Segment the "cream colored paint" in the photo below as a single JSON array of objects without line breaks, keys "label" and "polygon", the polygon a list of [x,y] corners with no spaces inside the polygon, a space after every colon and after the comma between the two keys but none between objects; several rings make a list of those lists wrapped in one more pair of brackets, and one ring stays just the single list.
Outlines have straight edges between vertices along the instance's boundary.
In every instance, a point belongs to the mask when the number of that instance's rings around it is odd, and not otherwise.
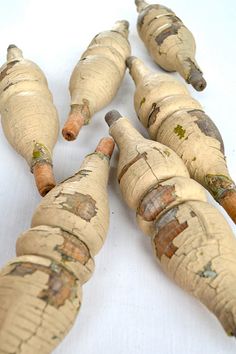
[{"label": "cream colored paint", "polygon": [[[202,131],[196,123],[199,119],[192,113],[191,115],[188,111],[199,110],[204,113],[203,109],[199,102],[192,98],[185,86],[169,75],[152,73],[143,63],[139,58],[133,58],[131,65],[130,73],[136,85],[136,89],[134,97],[134,104],[136,112],[143,125],[147,128],[151,138],[158,141],[174,150],[183,160],[190,173],[190,176],[212,192],[206,182],[206,175],[223,175],[231,180],[227,167],[225,157],[222,151],[220,142],[215,138],[207,135]],[[152,116],[152,123],[150,119],[151,114],[156,107],[157,111]],[[180,128],[184,136],[178,135],[178,128]]]},{"label": "cream colored paint", "polygon": [[[109,159],[101,153],[94,153],[86,157],[78,173],[55,188],[43,199],[33,216],[32,228],[21,235],[17,242],[17,258],[8,263],[0,272],[0,353],[9,354],[13,353],[20,354],[50,354],[71,328],[79,311],[82,298],[81,285],[89,279],[94,269],[93,257],[99,251],[105,240],[109,222],[109,209],[106,189],[109,171]],[[74,287],[70,289],[70,297],[65,300],[62,306],[56,307],[39,297],[42,292],[48,288],[49,275],[39,269],[31,274],[17,275],[10,275],[16,264],[34,264],[36,268],[42,266],[57,272],[59,268],[68,272],[75,281]],[[85,265],[73,259],[63,259],[57,247],[63,245],[65,229],[76,239],[82,241],[88,248],[90,255]],[[81,218],[79,214],[72,210],[79,202],[76,198],[76,193],[83,193],[93,198],[96,203],[96,213],[89,222]],[[67,203],[66,208],[72,211],[67,211],[58,203],[63,201]],[[72,204],[65,197],[70,196],[75,198]]]},{"label": "cream colored paint", "polygon": [[[201,71],[195,59],[196,50],[196,46],[194,38],[191,32],[184,25],[180,19],[175,14],[172,10],[160,5],[150,5],[144,1],[135,1],[138,8],[138,12],[140,13],[137,26],[139,34],[151,56],[157,64],[167,71],[177,71],[188,82],[191,75],[191,66],[194,65],[197,70],[201,73]],[[171,29],[172,27],[179,26],[175,33],[168,35],[159,45],[158,40],[158,35],[162,35],[163,31]]]},{"label": "cream colored paint", "polygon": [[71,76],[69,88],[71,96],[71,105],[79,105],[83,104],[85,99],[88,102],[90,117],[109,103],[113,99],[117,92],[124,76],[126,67],[125,62],[126,58],[130,55],[130,45],[128,41],[128,25],[127,21],[117,21],[112,30],[103,32],[99,34],[92,40],[87,49],[82,55],[80,60],[75,67]]},{"label": "cream colored paint", "polygon": [[48,88],[47,81],[43,73],[36,64],[23,58],[21,50],[17,48],[10,48],[8,51],[8,58],[7,63],[2,66],[0,70],[0,75],[5,70],[8,65],[17,60],[13,66],[7,70],[7,74],[0,82],[0,111],[2,124],[5,136],[14,149],[25,158],[31,168],[34,147],[36,142],[46,146],[50,154],[47,158],[51,159],[52,150],[57,140],[59,128],[58,118],[56,109],[53,103],[52,96]]},{"label": "cream colored paint", "polygon": [[[166,272],[183,288],[195,296],[215,314],[228,334],[235,335],[236,319],[236,241],[230,227],[218,210],[208,203],[204,189],[196,182],[190,179],[182,161],[174,152],[168,149],[168,154],[163,153],[166,148],[163,144],[156,145],[141,136],[131,125],[126,118],[121,117],[110,126],[110,133],[114,138],[119,148],[120,154],[118,164],[118,176],[125,165],[126,171],[119,182],[123,198],[129,207],[136,210],[138,224],[144,233],[151,237],[156,258],[154,239],[158,236],[161,229],[167,226],[169,222],[173,220],[179,224],[187,223],[185,228],[175,234],[172,242],[168,239],[175,230],[176,224],[165,231],[166,247],[172,243],[177,248],[171,257],[167,257],[164,253],[159,262]],[[153,221],[148,222],[137,212],[142,199],[156,186],[174,186],[175,200],[162,210]],[[146,160],[142,158],[131,164],[138,151],[146,154]],[[175,216],[168,219],[168,212]],[[154,148],[154,155],[150,154]],[[156,182],[153,177],[155,174]]]}]

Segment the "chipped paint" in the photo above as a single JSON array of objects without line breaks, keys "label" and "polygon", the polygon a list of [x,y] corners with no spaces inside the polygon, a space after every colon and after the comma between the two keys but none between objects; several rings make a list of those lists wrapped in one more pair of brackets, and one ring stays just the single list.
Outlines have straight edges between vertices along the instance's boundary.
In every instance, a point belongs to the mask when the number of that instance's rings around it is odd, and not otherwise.
[{"label": "chipped paint", "polygon": [[147,153],[145,152],[141,154],[139,152],[135,158],[134,158],[127,164],[123,167],[118,177],[118,181],[120,184],[121,179],[131,166],[133,165],[139,160],[143,158],[146,159],[147,155]]},{"label": "chipped paint", "polygon": [[202,270],[196,273],[201,277],[206,278],[214,278],[218,275],[217,272],[212,269],[212,265],[211,261],[209,262],[204,266],[203,270]]},{"label": "chipped paint", "polygon": [[178,22],[173,22],[170,26],[162,31],[156,36],[155,41],[157,42],[158,46],[161,46],[164,41],[170,36],[177,35],[179,30],[183,25],[177,21]]},{"label": "chipped paint", "polygon": [[90,253],[88,248],[85,244],[85,243],[80,240],[76,237],[64,231],[63,234],[64,241],[62,245],[57,245],[55,246],[55,250],[59,252],[61,255],[63,260],[65,261],[69,261],[78,262],[84,265],[87,263],[90,257]]},{"label": "chipped paint", "polygon": [[215,199],[218,201],[222,198],[224,193],[230,190],[236,190],[236,187],[234,183],[231,179],[226,176],[222,175],[210,175],[210,174],[205,176],[205,182],[207,187]]},{"label": "chipped paint", "polygon": [[137,210],[137,212],[143,219],[147,221],[151,221],[155,220],[160,213],[171,203],[176,199],[175,189],[174,185],[159,185],[148,192],[142,200]]},{"label": "chipped paint", "polygon": [[88,222],[97,214],[96,201],[88,194],[84,194],[76,192],[73,193],[75,194],[70,194],[60,193],[60,197],[64,196],[66,201],[62,201],[60,204],[64,210],[66,210],[78,216],[84,220]]},{"label": "chipped paint", "polygon": [[32,153],[31,170],[32,170],[34,166],[38,163],[46,163],[52,165],[52,160],[50,152],[46,145],[43,144],[38,142],[35,142],[34,144],[34,148]]},{"label": "chipped paint", "polygon": [[163,215],[155,224],[156,229],[158,233],[154,236],[153,240],[155,247],[156,254],[159,259],[161,259],[162,255],[166,255],[169,259],[173,256],[178,248],[173,244],[174,239],[185,230],[188,226],[187,221],[180,223],[177,218],[176,215],[178,211],[178,206],[170,210]]},{"label": "chipped paint", "polygon": [[74,288],[76,285],[76,280],[75,276],[54,262],[49,267],[27,262],[29,263],[17,263],[13,269],[8,275],[13,276],[23,277],[28,276],[28,277],[36,272],[43,272],[49,276],[47,284],[43,290],[37,295],[38,298],[44,301],[54,307],[58,308],[64,304],[67,299],[73,299],[76,295]]},{"label": "chipped paint", "polygon": [[15,60],[13,61],[12,61],[8,63],[7,64],[5,68],[4,68],[0,74],[0,82],[8,75],[8,71],[16,64],[20,61],[19,60]]},{"label": "chipped paint", "polygon": [[157,115],[160,111],[160,107],[158,107],[156,103],[153,103],[152,106],[152,108],[149,114],[148,118],[148,122],[147,126],[148,128],[156,122],[157,116]]},{"label": "chipped paint", "polygon": [[196,117],[197,119],[195,122],[202,133],[219,141],[220,145],[220,149],[223,155],[224,153],[224,144],[220,133],[218,129],[211,119],[206,115],[204,111],[195,109],[187,112],[193,117]]}]

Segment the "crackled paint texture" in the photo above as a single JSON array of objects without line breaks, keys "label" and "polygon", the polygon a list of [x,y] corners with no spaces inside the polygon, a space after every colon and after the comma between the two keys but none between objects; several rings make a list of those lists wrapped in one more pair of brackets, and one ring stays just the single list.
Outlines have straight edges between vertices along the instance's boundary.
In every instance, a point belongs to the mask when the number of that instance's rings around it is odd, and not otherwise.
[{"label": "crackled paint texture", "polygon": [[[52,96],[49,90],[45,76],[38,66],[34,63],[23,58],[21,50],[12,44],[8,49],[7,57],[7,61],[0,69],[0,106],[1,120],[4,133],[9,142],[17,152],[24,157],[30,167],[31,171],[35,173],[36,184],[40,193],[43,195],[56,184],[52,172],[52,151],[57,140],[59,127],[57,112],[52,100]],[[43,181],[43,174],[42,170],[47,171],[47,180]],[[40,164],[41,168],[34,171]],[[41,173],[42,179],[40,177]]]},{"label": "crackled paint texture", "polygon": [[129,25],[127,21],[117,21],[112,30],[102,32],[95,36],[75,67],[71,75],[69,88],[71,96],[71,110],[62,132],[66,140],[74,140],[78,134],[80,129],[83,124],[87,124],[92,116],[98,111],[110,103],[116,94],[119,88],[125,73],[126,68],[125,63],[126,58],[130,55],[131,50],[128,40],[128,29]]},{"label": "crackled paint texture", "polygon": [[139,13],[137,25],[139,35],[153,59],[160,66],[167,71],[175,71],[179,72],[181,76],[197,90],[200,91],[206,87],[206,83],[202,75],[202,73],[195,59],[196,46],[194,38],[192,34],[175,14],[174,12],[166,7],[159,5],[150,5],[142,0],[136,0],[137,9]]},{"label": "crackled paint texture", "polygon": [[[191,97],[186,87],[169,75],[152,73],[139,58],[131,57],[126,61],[131,75],[136,85],[136,89],[134,99],[135,110],[139,119],[147,129],[152,139],[164,144],[172,149],[181,157],[189,171],[191,177],[204,186],[212,195],[225,209],[236,223],[236,187],[229,174],[224,153],[224,144],[221,135],[214,123],[204,112],[199,102]],[[141,107],[139,103],[143,96],[146,100]]]},{"label": "crackled paint texture", "polygon": [[175,152],[168,149],[169,154],[164,153],[166,147],[162,144],[145,139],[135,130],[126,118],[120,117],[113,122],[110,127],[110,133],[117,143],[120,153],[118,165],[118,177],[125,168],[125,172],[120,179],[120,186],[123,198],[129,206],[136,211],[137,221],[143,232],[151,238],[154,252],[160,264],[166,272],[170,276],[183,288],[198,298],[219,319],[227,334],[236,336],[236,240],[229,226],[218,210],[208,203],[204,189],[196,182],[190,178],[182,161]]},{"label": "crackled paint texture", "polygon": [[102,152],[100,151],[87,156],[84,161],[79,172],[56,187],[45,197],[35,212],[32,221],[32,228],[23,233],[17,241],[17,257],[6,265],[0,272],[0,354],[49,354],[60,342],[70,329],[74,322],[81,305],[82,294],[81,287],[92,275],[94,268],[93,258],[104,243],[108,227],[109,217],[109,212],[106,188],[107,184],[109,168],[109,157],[104,155],[101,159]]}]

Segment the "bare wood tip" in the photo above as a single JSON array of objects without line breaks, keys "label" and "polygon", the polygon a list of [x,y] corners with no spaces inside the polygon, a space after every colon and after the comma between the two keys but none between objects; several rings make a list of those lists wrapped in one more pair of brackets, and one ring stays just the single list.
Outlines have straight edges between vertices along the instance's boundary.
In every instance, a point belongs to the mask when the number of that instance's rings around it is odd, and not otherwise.
[{"label": "bare wood tip", "polygon": [[206,80],[204,78],[202,73],[198,70],[193,70],[190,75],[189,80],[188,80],[191,85],[198,91],[202,91],[206,88],[207,84]]},{"label": "bare wood tip", "polygon": [[109,127],[116,121],[123,116],[116,110],[112,110],[108,112],[105,116],[105,120]]},{"label": "bare wood tip", "polygon": [[146,1],[142,0],[135,0],[135,4],[137,8],[137,11],[140,12],[149,5]]},{"label": "bare wood tip", "polygon": [[129,22],[126,20],[120,20],[115,23],[117,24],[121,24],[127,31],[129,28]]},{"label": "bare wood tip", "polygon": [[69,115],[67,120],[62,130],[62,134],[64,138],[68,141],[72,141],[76,139],[82,126],[84,125],[85,121],[84,117],[82,116],[80,112],[71,112]]},{"label": "bare wood tip", "polygon": [[111,158],[114,148],[115,145],[114,140],[110,137],[106,137],[102,138],[96,148],[95,152],[99,152],[102,153],[110,158]]},{"label": "bare wood tip", "polygon": [[226,191],[220,199],[219,202],[221,205],[223,207],[234,222],[235,224],[236,222],[236,190],[232,189],[227,191]]},{"label": "bare wood tip", "polygon": [[37,187],[40,194],[40,195],[44,197],[51,189],[55,187],[56,184],[55,179],[53,174],[53,170],[51,165],[47,163],[36,163],[33,168],[33,172],[36,184]]},{"label": "bare wood tip", "polygon": [[16,48],[18,47],[14,44],[10,44],[7,49],[8,50],[15,48]]},{"label": "bare wood tip", "polygon": [[137,57],[133,56],[131,56],[127,58],[126,61],[126,66],[127,66],[129,70],[131,70],[133,61],[137,59]]}]

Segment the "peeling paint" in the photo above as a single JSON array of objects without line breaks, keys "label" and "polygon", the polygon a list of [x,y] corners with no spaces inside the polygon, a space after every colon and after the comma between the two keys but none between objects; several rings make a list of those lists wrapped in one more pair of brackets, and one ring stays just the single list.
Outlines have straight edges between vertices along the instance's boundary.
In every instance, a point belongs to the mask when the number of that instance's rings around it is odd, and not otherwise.
[{"label": "peeling paint", "polygon": [[106,155],[99,151],[98,152],[96,151],[92,153],[87,155],[88,156],[97,155],[101,160],[105,160],[110,161],[110,160],[109,156]]},{"label": "peeling paint", "polygon": [[201,277],[206,278],[215,278],[218,274],[212,269],[212,265],[211,261],[207,263],[206,266],[204,266],[203,270],[198,272],[197,274]]},{"label": "peeling paint", "polygon": [[46,163],[52,165],[52,160],[50,152],[48,148],[44,144],[37,142],[35,142],[34,147],[32,154],[31,169],[38,163]]},{"label": "peeling paint", "polygon": [[58,308],[63,305],[67,299],[72,299],[76,297],[76,293],[75,289],[76,285],[76,280],[75,276],[54,262],[48,267],[32,263],[26,262],[24,263],[16,263],[14,269],[8,274],[11,276],[17,276],[22,277],[29,276],[38,271],[42,272],[49,275],[47,286],[39,293],[37,297],[42,300],[54,307]]},{"label": "peeling paint", "polygon": [[68,181],[70,182],[74,181],[78,181],[83,178],[88,176],[92,171],[92,170],[83,169],[81,170],[76,173],[71,177],[67,178],[61,182],[61,184]]},{"label": "peeling paint", "polygon": [[137,25],[140,30],[144,22],[146,16],[148,15],[149,11],[154,9],[158,10],[165,7],[162,6],[157,4],[152,4],[154,5],[150,5],[144,8],[140,13],[138,17],[137,24]]},{"label": "peeling paint", "polygon": [[152,108],[149,114],[148,118],[148,122],[147,126],[148,128],[156,122],[157,116],[157,115],[160,111],[160,107],[158,107],[156,103],[153,103],[152,106]]},{"label": "peeling paint", "polygon": [[210,174],[205,176],[205,181],[207,188],[216,200],[218,201],[223,197],[224,193],[230,190],[236,190],[236,187],[234,183],[229,177],[222,175],[212,175]]},{"label": "peeling paint", "polygon": [[220,149],[223,155],[224,153],[224,144],[220,133],[218,129],[211,119],[206,115],[204,111],[195,109],[197,110],[192,110],[187,112],[193,117],[196,117],[197,119],[195,122],[202,133],[215,139],[220,142]]},{"label": "peeling paint", "polygon": [[171,203],[176,199],[175,189],[174,185],[165,185],[163,186],[161,185],[154,188],[146,194],[144,198],[142,199],[137,211],[137,212],[143,219],[147,221],[151,221],[155,220],[160,213],[161,212]]},{"label": "peeling paint", "polygon": [[140,13],[138,17],[137,24],[139,30],[141,30],[142,25],[143,26],[145,18],[151,10],[156,9],[154,10],[166,9],[168,12],[173,14],[174,15],[175,15],[173,11],[166,7],[158,4],[152,4],[154,5],[149,5],[143,9]]},{"label": "peeling paint", "polygon": [[8,70],[10,70],[13,66],[19,62],[19,60],[16,60],[12,61],[8,63],[7,64],[5,68],[4,68],[0,74],[0,83],[8,74]]},{"label": "peeling paint", "polygon": [[76,192],[73,195],[69,194],[61,193],[59,197],[64,196],[66,200],[60,203],[63,209],[73,213],[74,214],[78,216],[84,220],[90,222],[91,219],[97,214],[96,201],[88,194],[84,194]]},{"label": "peeling paint", "polygon": [[90,257],[90,253],[88,247],[80,240],[76,237],[64,231],[63,234],[64,242],[63,244],[59,246],[57,245],[54,250],[58,251],[61,255],[63,260],[66,261],[71,261],[78,262],[84,265],[87,263]]},{"label": "peeling paint", "polygon": [[155,41],[157,42],[158,46],[161,46],[164,41],[170,36],[177,35],[179,30],[182,26],[182,23],[177,22],[173,22],[168,28],[164,29],[161,33],[156,36]]},{"label": "peeling paint", "polygon": [[187,221],[180,223],[177,218],[176,215],[178,211],[178,206],[170,210],[161,217],[155,224],[157,230],[157,234],[155,235],[153,240],[155,247],[156,254],[159,259],[161,259],[162,255],[166,255],[169,259],[173,256],[178,248],[173,244],[174,239],[185,230],[188,226]]},{"label": "peeling paint", "polygon": [[121,179],[131,166],[137,162],[139,160],[143,158],[146,159],[147,155],[147,153],[145,152],[141,154],[139,152],[136,157],[132,159],[129,163],[124,166],[121,171],[118,178],[118,182],[120,183]]}]

